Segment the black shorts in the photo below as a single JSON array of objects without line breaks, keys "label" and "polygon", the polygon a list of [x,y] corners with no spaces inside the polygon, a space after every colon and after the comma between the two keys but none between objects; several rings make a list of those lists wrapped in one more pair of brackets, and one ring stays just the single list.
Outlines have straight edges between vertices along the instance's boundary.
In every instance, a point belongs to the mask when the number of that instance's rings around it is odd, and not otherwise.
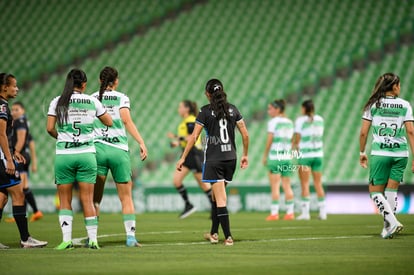
[{"label": "black shorts", "polygon": [[28,173],[31,160],[30,155],[26,153],[22,153],[22,155],[25,159],[26,160],[25,163],[18,163],[16,166],[16,170],[20,172],[21,173]]},{"label": "black shorts", "polygon": [[[3,160],[0,160],[0,189],[8,188],[16,185],[20,184],[20,173],[16,170],[15,174],[14,175],[10,175],[6,173],[5,162],[7,161]],[[15,164],[17,167],[16,161]]]},{"label": "black shorts", "polygon": [[229,160],[225,161],[208,161],[204,163],[202,181],[205,182],[214,183],[220,181],[231,182],[233,178],[233,177],[236,167],[237,160]]},{"label": "black shorts", "polygon": [[202,168],[204,156],[204,152],[194,147],[193,147],[187,156],[183,165],[184,166],[186,167],[194,173],[200,173],[202,172]]}]

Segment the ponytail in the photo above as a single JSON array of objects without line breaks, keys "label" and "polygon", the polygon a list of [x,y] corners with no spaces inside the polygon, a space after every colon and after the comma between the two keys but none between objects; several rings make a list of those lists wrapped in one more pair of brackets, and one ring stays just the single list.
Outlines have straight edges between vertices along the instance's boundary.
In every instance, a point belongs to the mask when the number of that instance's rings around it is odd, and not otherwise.
[{"label": "ponytail", "polygon": [[198,109],[197,108],[197,103],[189,100],[183,100],[182,102],[185,107],[188,108],[190,116],[191,115],[192,115],[196,116],[197,114]]},{"label": "ponytail", "polygon": [[378,109],[380,106],[380,100],[385,97],[386,92],[391,91],[392,91],[394,85],[399,84],[400,82],[400,78],[396,75],[392,73],[385,73],[385,74],[379,77],[376,82],[370,97],[364,107],[364,111],[368,110],[374,103]]},{"label": "ponytail", "polygon": [[108,86],[112,86],[114,85],[116,80],[118,77],[118,72],[115,68],[107,66],[100,72],[100,76],[99,77],[101,82],[98,99],[100,100],[98,101],[102,101],[103,95]]},{"label": "ponytail", "polygon": [[56,108],[57,122],[59,126],[61,126],[66,123],[67,123],[68,119],[68,110],[71,97],[75,88],[82,88],[82,84],[87,82],[87,78],[85,72],[79,69],[72,69],[67,76],[65,85],[62,93],[57,103]]},{"label": "ponytail", "polygon": [[311,122],[313,121],[313,119],[315,111],[314,103],[313,103],[312,99],[307,100],[303,101],[302,106],[303,107],[305,111],[305,115],[309,117]]},{"label": "ponytail", "polygon": [[227,96],[224,90],[222,83],[217,79],[211,79],[207,82],[206,87],[206,91],[210,96],[210,105],[215,115],[218,120],[223,119],[230,116],[229,111],[229,104],[227,101]]}]

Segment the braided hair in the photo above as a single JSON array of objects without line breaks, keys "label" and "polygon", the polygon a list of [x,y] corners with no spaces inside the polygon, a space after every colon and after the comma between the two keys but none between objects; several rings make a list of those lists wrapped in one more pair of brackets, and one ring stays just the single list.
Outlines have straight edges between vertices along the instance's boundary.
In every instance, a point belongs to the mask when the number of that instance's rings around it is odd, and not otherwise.
[{"label": "braided hair", "polygon": [[99,76],[101,83],[99,91],[99,95],[98,97],[99,101],[102,101],[102,98],[104,93],[108,86],[113,86],[115,82],[118,77],[118,72],[115,68],[107,66],[100,72],[100,76]]}]

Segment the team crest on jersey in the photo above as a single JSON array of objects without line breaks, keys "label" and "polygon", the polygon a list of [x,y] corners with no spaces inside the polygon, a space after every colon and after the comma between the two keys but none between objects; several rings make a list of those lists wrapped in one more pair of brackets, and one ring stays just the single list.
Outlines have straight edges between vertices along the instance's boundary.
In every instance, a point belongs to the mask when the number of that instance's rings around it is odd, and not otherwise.
[{"label": "team crest on jersey", "polygon": [[2,104],[0,107],[0,112],[3,113],[7,113],[7,105],[6,104]]}]

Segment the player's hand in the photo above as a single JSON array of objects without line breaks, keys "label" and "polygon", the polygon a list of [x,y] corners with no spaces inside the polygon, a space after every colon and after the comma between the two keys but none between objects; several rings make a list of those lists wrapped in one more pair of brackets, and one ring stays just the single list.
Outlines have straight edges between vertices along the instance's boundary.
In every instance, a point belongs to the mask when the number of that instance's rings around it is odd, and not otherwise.
[{"label": "player's hand", "polygon": [[248,157],[246,156],[242,156],[241,159],[240,166],[243,170],[244,169],[248,167]]},{"label": "player's hand", "polygon": [[26,160],[23,155],[17,152],[14,152],[13,158],[19,163],[21,163],[25,164],[26,162]]},{"label": "player's hand", "polygon": [[141,161],[143,161],[147,158],[148,154],[147,148],[146,148],[145,144],[140,144],[140,153]]},{"label": "player's hand", "polygon": [[175,139],[176,137],[176,135],[171,132],[168,132],[167,135],[167,137],[171,139]]},{"label": "player's hand", "polygon": [[36,173],[37,173],[37,164],[33,163],[31,165],[31,172]]},{"label": "player's hand", "polygon": [[361,167],[366,168],[368,168],[368,160],[367,155],[363,154],[364,155],[360,155],[360,159],[359,160]]},{"label": "player's hand", "polygon": [[170,143],[170,147],[173,148],[179,146],[179,142],[177,141],[171,141]]},{"label": "player's hand", "polygon": [[182,169],[182,167],[185,161],[185,159],[181,158],[180,158],[178,162],[176,164],[176,169],[179,171],[183,170]]},{"label": "player's hand", "polygon": [[15,166],[14,161],[13,159],[9,159],[8,161],[7,159],[6,166],[6,173],[12,175],[16,174],[15,173]]}]

